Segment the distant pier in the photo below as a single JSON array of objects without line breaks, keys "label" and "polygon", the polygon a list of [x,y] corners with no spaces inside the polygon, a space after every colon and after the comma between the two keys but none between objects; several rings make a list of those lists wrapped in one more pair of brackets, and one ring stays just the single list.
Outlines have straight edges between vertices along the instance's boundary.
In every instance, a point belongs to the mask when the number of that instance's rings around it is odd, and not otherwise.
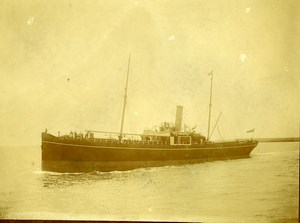
[{"label": "distant pier", "polygon": [[300,142],[300,137],[288,137],[284,138],[257,138],[253,139],[256,140],[261,143],[268,142]]}]

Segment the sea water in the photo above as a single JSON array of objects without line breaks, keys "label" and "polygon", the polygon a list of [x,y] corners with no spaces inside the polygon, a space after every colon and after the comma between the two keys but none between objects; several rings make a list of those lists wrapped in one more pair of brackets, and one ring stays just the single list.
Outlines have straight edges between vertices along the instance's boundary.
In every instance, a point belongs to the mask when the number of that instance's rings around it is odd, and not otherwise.
[{"label": "sea water", "polygon": [[177,221],[224,222],[298,222],[299,186],[299,143],[260,143],[249,158],[208,162],[190,165],[149,168],[144,168],[128,171],[103,173],[99,172],[64,174],[41,171],[41,146],[21,147],[0,147],[0,219],[48,219],[63,220],[67,219],[76,220],[122,220]]}]

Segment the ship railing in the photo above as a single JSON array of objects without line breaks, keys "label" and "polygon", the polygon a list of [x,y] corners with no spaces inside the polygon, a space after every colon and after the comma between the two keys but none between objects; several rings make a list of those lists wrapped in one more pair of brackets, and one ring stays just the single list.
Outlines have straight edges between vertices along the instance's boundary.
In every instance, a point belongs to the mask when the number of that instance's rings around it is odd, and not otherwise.
[{"label": "ship railing", "polygon": [[167,145],[171,144],[167,141],[158,141],[142,140],[126,140],[124,141],[123,142],[123,143],[128,144],[133,144],[148,145]]},{"label": "ship railing", "polygon": [[[133,144],[150,145],[170,145],[170,142],[166,141],[159,141],[141,140],[123,140],[122,143],[125,144]],[[87,140],[97,143],[118,143],[120,142],[116,139],[111,139],[95,138],[91,138]]]},{"label": "ship railing", "polygon": [[109,139],[95,138],[91,138],[88,140],[93,142],[100,143],[117,143],[118,141],[119,140],[113,139]]},{"label": "ship railing", "polygon": [[[124,140],[123,143],[126,144],[133,144],[152,145],[170,145],[170,142],[166,141],[159,141],[141,140]],[[205,142],[210,144],[221,143],[231,143],[235,142],[242,143],[249,142],[252,140],[246,139],[238,139],[234,140],[218,141],[213,141]],[[92,141],[99,143],[118,143],[120,142],[116,139],[109,139],[97,138],[89,139],[89,140]],[[191,142],[187,141],[184,141],[179,144],[178,143],[175,145],[199,145],[203,143],[204,142],[198,141]]]},{"label": "ship railing", "polygon": [[158,141],[142,140],[139,140],[131,142],[135,144],[150,145],[167,145],[171,144],[167,141]]}]

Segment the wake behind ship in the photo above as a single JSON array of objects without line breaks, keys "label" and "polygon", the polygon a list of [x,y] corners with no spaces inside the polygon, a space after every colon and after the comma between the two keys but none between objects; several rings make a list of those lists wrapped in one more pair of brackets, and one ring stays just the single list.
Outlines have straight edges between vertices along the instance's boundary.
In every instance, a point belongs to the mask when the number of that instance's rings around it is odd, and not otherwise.
[{"label": "wake behind ship", "polygon": [[[101,171],[105,172],[110,171],[120,171],[133,169],[143,167],[154,167],[170,165],[174,165],[189,164],[212,160],[240,158],[244,157],[248,157],[252,150],[257,146],[258,142],[254,140],[239,140],[227,142],[213,142],[209,140],[210,134],[211,94],[210,95],[208,133],[206,137],[190,128],[182,130],[182,120],[183,106],[177,106],[175,125],[168,122],[163,122],[160,126],[150,130],[146,130],[141,134],[137,134],[123,133],[123,124],[125,112],[130,60],[129,56],[128,69],[124,99],[121,128],[120,132],[111,132],[87,130],[84,134],[79,134],[72,132],[70,134],[61,136],[55,136],[46,132],[42,132],[42,170],[58,172],[80,172]],[[211,73],[211,93],[212,91],[212,80],[213,74]],[[100,134],[100,137],[95,137],[95,134]],[[109,138],[104,136],[109,134]]]}]

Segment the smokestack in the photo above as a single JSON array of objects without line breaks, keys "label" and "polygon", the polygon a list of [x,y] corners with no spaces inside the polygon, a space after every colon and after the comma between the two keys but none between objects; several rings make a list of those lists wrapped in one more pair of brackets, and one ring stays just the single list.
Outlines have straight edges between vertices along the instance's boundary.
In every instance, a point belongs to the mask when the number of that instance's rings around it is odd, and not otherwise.
[{"label": "smokestack", "polygon": [[176,115],[175,123],[175,127],[177,131],[181,131],[182,119],[183,110],[183,106],[177,106]]}]

